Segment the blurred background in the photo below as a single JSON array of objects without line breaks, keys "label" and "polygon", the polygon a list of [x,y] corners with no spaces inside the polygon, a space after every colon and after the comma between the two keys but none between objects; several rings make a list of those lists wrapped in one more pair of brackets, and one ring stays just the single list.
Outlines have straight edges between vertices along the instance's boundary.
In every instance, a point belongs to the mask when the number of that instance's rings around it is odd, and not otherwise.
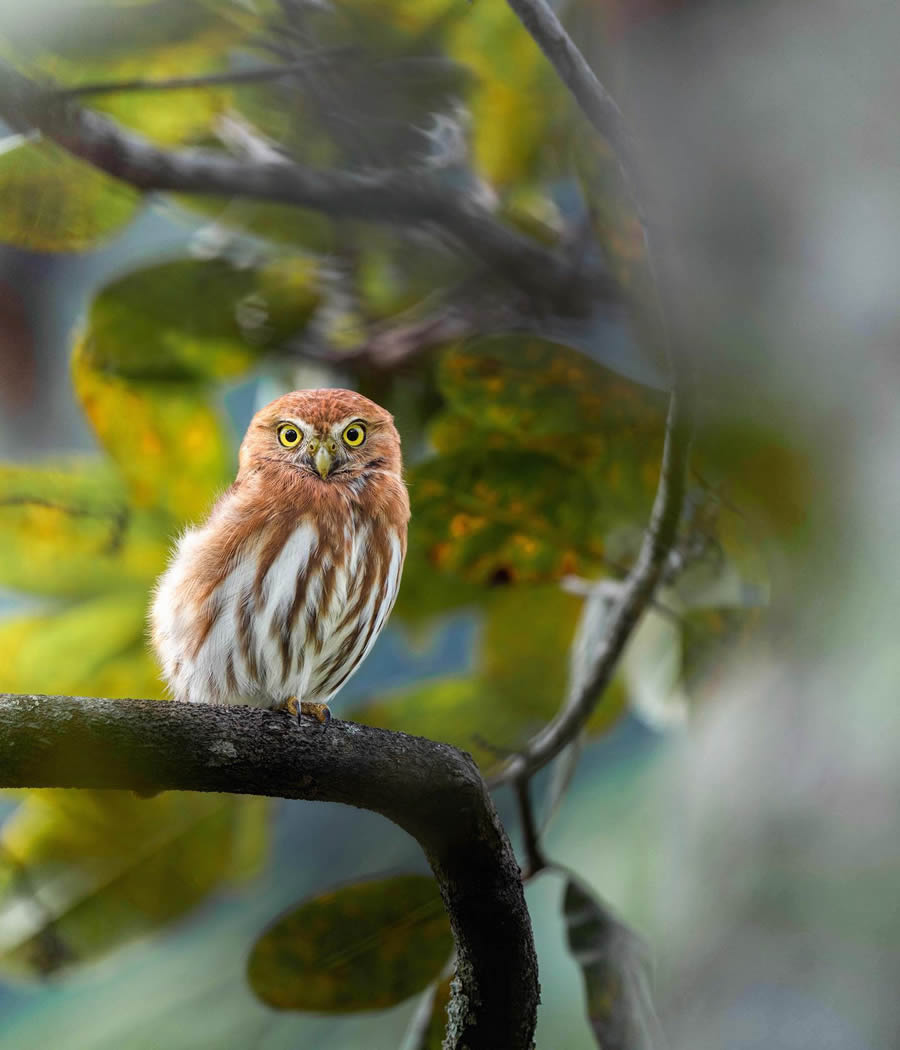
[{"label": "blurred background", "polygon": [[[593,133],[515,17],[502,2],[188,0],[2,0],[0,60],[38,80],[70,85],[213,75],[289,63],[292,75],[162,90],[133,85],[83,100],[165,147],[200,145],[251,160],[284,153],[305,164],[356,171],[409,167],[490,209],[498,222],[609,267],[630,304],[578,317],[527,300],[433,229],[343,220],[238,199],[141,196],[43,141],[7,127],[0,151],[0,689],[9,692],[164,698],[143,628],[148,594],[178,530],[201,515],[234,474],[237,444],[255,409],[297,386],[353,386],[394,411],[404,444],[413,509],[410,552],[398,606],[375,651],[333,704],[337,716],[449,741],[471,751],[487,774],[554,715],[576,666],[587,581],[621,579],[635,555],[655,491],[665,414],[666,370],[649,334],[654,293],[639,227],[609,150]],[[900,968],[897,602],[900,169],[898,9],[876,0],[740,4],[655,0],[571,0],[555,8],[627,115],[639,149],[674,348],[693,361],[698,381],[697,434],[678,558],[583,736],[532,784],[545,853],[567,871],[544,872],[526,886],[541,965],[538,1050],[585,1050],[611,1039],[604,992],[643,1020],[635,1046],[846,1050],[900,1045],[894,982]],[[415,842],[375,814],[313,803],[166,794],[149,801],[109,792],[5,792],[0,803],[0,1047],[386,1049],[440,1046],[437,1023],[423,1030],[449,951],[441,913]],[[639,936],[572,944],[571,873]],[[499,789],[496,803],[517,847],[521,833],[510,793]]]}]

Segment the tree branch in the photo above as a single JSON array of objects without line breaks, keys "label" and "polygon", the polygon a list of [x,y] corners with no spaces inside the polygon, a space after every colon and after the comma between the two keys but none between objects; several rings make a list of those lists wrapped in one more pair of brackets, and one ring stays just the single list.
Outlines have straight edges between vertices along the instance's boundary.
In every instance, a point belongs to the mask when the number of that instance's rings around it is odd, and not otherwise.
[{"label": "tree branch", "polygon": [[[174,91],[252,83],[260,83],[292,77],[318,66],[333,64],[336,60],[354,58],[364,62],[366,57],[359,49],[344,46],[318,49],[296,55],[290,62],[225,70],[220,72],[169,78],[133,78],[116,81],[90,81],[59,88],[50,93],[50,99],[60,100],[122,93]],[[392,75],[417,75],[436,72],[461,73],[464,69],[452,60],[435,57],[399,56],[386,60],[369,60],[369,64],[375,66],[390,66]]]},{"label": "tree branch", "polygon": [[536,772],[556,757],[584,726],[612,678],[625,647],[635,627],[651,602],[677,537],[686,488],[687,466],[692,433],[690,415],[681,396],[674,392],[671,397],[660,477],[650,520],[636,561],[625,580],[619,585],[621,591],[591,658],[590,668],[582,683],[571,691],[555,718],[533,737],[521,754],[514,756],[491,783],[517,781]]},{"label": "tree branch", "polygon": [[513,783],[523,838],[523,848],[525,863],[523,877],[527,882],[549,866],[541,848],[531,795],[531,782],[529,776],[522,776]]},{"label": "tree branch", "polygon": [[264,162],[232,158],[217,151],[200,149],[165,150],[106,117],[57,98],[0,61],[0,117],[22,132],[35,128],[80,159],[142,191],[163,191],[248,198],[315,209],[331,216],[410,226],[434,225],[496,272],[537,300],[563,313],[586,313],[598,301],[620,302],[622,296],[608,272],[581,265],[499,223],[488,209],[424,171],[379,171],[364,173],[313,169],[286,158]]},{"label": "tree branch", "polygon": [[219,707],[138,700],[111,700],[0,694],[0,788],[58,787],[104,789],[213,791],[337,802],[378,812],[413,835],[422,847],[438,881],[454,932],[458,962],[446,1047],[452,1050],[531,1050],[539,992],[536,958],[518,865],[480,775],[470,757],[448,745],[334,719],[327,727],[297,723],[283,714],[247,707]]},{"label": "tree branch", "polygon": [[628,191],[643,223],[642,200],[634,158],[634,149],[627,123],[616,101],[599,80],[582,54],[566,31],[555,12],[545,0],[507,0],[508,4],[554,68],[560,79],[573,95],[583,113],[593,126],[611,145],[618,161]]},{"label": "tree branch", "polygon": [[584,114],[613,147],[633,203],[642,222],[648,264],[656,290],[661,339],[669,365],[671,392],[659,482],[650,518],[636,562],[621,585],[619,595],[597,643],[586,675],[575,683],[556,717],[530,741],[522,753],[512,758],[492,783],[519,782],[548,764],[580,732],[610,682],[630,636],[653,597],[676,541],[686,492],[688,463],[693,429],[693,381],[687,359],[675,353],[668,332],[668,312],[644,211],[640,184],[634,164],[631,138],[621,111],[610,94],[604,88],[546,0],[506,0],[574,96]]}]

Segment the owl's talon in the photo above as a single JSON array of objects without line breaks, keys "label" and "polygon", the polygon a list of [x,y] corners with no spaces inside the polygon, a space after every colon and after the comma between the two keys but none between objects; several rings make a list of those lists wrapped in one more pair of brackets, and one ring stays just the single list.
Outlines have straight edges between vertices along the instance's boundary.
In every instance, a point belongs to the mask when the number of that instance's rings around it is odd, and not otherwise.
[{"label": "owl's talon", "polygon": [[331,718],[331,712],[327,704],[321,703],[302,701],[300,704],[300,716],[306,715],[315,718],[321,725],[327,725]]},{"label": "owl's talon", "polygon": [[299,702],[296,696],[292,696],[286,700],[282,709],[292,716],[299,720],[300,716]]}]

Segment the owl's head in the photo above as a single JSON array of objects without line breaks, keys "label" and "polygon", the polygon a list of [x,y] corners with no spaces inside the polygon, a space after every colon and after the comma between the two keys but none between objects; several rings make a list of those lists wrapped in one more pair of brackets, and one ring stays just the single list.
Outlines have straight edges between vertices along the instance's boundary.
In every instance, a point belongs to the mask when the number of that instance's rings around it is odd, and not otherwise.
[{"label": "owl's head", "polygon": [[255,468],[284,467],[326,483],[349,482],[374,471],[401,474],[400,439],[390,414],[372,401],[353,391],[338,389],[293,391],[277,399],[259,411],[252,420],[240,449],[240,470],[242,474]]}]

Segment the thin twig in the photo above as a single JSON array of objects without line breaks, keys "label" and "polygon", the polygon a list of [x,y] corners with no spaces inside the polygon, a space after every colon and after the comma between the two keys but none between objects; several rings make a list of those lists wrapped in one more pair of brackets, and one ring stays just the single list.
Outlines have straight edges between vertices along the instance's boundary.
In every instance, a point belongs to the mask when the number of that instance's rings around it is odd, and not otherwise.
[{"label": "thin twig", "polygon": [[507,0],[508,4],[554,67],[560,79],[576,99],[581,110],[593,126],[608,142],[614,151],[628,191],[640,218],[644,222],[642,207],[643,192],[640,187],[634,156],[635,150],[626,121],[616,101],[599,80],[546,0]]},{"label": "thin twig", "polygon": [[685,470],[690,444],[692,428],[679,396],[673,394],[670,404],[660,480],[650,521],[635,565],[621,585],[621,594],[609,616],[603,636],[598,640],[584,684],[570,693],[556,717],[532,739],[522,753],[511,760],[492,783],[516,781],[527,775],[532,775],[557,756],[584,726],[611,680],[626,644],[652,599],[670,551],[676,541],[685,491]]},{"label": "thin twig", "polygon": [[[276,65],[271,64],[206,74],[158,79],[148,78],[134,78],[116,81],[91,81],[53,90],[47,93],[48,100],[58,101],[110,94],[144,92],[161,92],[265,82],[287,78],[305,72],[311,67],[321,66],[336,60],[361,55],[357,48],[346,47],[322,48],[297,55],[294,60]],[[462,67],[450,60],[407,56],[399,56],[395,58],[374,60],[371,64],[376,67],[390,65],[392,74],[405,74],[414,76],[424,71],[432,72],[436,70],[458,73],[462,72]]]},{"label": "thin twig", "polygon": [[299,59],[288,63],[222,71],[214,73],[161,79],[135,78],[117,81],[92,81],[54,89],[47,93],[47,101],[59,101],[110,94],[145,92],[162,92],[271,81],[295,75],[313,64],[319,64],[333,58],[335,54],[348,49],[336,49],[332,51],[313,51]]},{"label": "thin twig", "polygon": [[513,783],[523,837],[523,847],[525,864],[523,870],[523,879],[527,881],[549,866],[540,845],[530,792],[530,779],[527,775],[519,778]]},{"label": "thin twig", "polygon": [[557,716],[531,740],[521,754],[510,760],[492,783],[517,782],[541,769],[565,748],[581,731],[610,682],[629,638],[652,600],[677,539],[687,484],[687,472],[692,433],[692,384],[687,361],[673,351],[670,339],[667,312],[642,201],[642,195],[634,163],[631,138],[619,107],[600,82],[545,0],[506,0],[574,96],[584,114],[613,147],[643,229],[648,262],[656,291],[659,317],[659,333],[669,365],[671,392],[660,476],[651,516],[637,559],[624,581],[592,655],[587,674],[572,688]]}]

